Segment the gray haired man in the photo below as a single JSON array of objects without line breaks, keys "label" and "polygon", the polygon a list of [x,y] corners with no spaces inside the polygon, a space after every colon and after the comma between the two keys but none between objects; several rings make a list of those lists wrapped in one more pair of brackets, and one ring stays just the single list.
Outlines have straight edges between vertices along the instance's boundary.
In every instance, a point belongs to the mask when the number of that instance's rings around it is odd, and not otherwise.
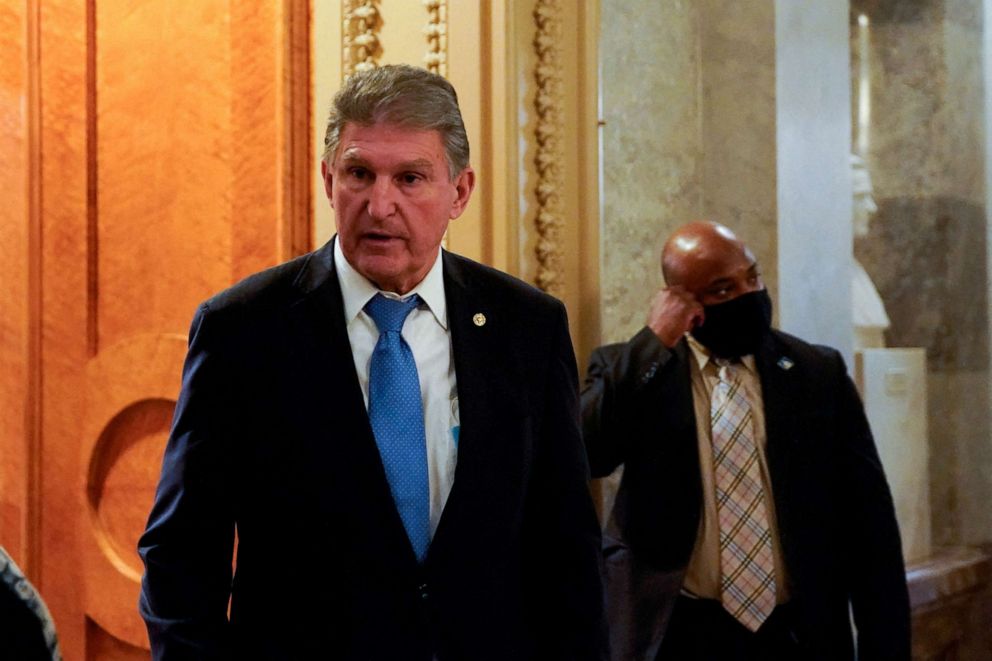
[{"label": "gray haired man", "polygon": [[[389,66],[352,76],[334,99],[321,169],[337,226],[337,236],[319,250],[246,279],[202,304],[194,318],[180,396],[153,509],[139,547],[146,568],[140,605],[156,659],[558,659],[599,659],[606,653],[599,557],[600,533],[587,488],[588,468],[580,437],[576,367],[562,303],[505,274],[440,249],[449,222],[463,213],[476,183],[455,91],[442,77],[409,66]],[[236,570],[231,575],[236,530]]]}]

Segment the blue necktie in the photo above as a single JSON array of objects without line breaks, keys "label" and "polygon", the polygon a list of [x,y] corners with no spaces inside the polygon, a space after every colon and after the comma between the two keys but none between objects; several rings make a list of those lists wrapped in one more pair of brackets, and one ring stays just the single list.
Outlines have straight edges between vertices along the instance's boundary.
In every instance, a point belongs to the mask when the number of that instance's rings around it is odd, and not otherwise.
[{"label": "blue necktie", "polygon": [[365,310],[374,321],[380,333],[370,361],[369,374],[369,417],[394,501],[418,560],[422,562],[426,555],[430,540],[429,488],[425,429],[418,373],[411,349],[400,333],[408,315],[418,304],[419,298],[416,294],[405,301],[393,300],[378,294],[365,305]]}]

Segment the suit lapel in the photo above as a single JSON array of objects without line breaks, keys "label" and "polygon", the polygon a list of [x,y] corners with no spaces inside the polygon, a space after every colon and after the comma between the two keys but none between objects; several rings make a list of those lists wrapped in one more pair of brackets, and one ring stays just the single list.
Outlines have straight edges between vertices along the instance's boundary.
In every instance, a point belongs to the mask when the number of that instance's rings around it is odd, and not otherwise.
[{"label": "suit lapel", "polygon": [[442,254],[448,322],[457,384],[460,429],[454,482],[432,543],[432,549],[446,536],[473,487],[487,468],[487,443],[491,436],[490,430],[500,426],[494,416],[511,414],[520,408],[519,393],[508,393],[508,375],[513,368],[504,361],[506,334],[500,332],[500,307],[485,296],[484,289],[474,285],[471,273],[445,250]]},{"label": "suit lapel", "polygon": [[777,516],[780,522],[780,535],[783,535],[781,522],[789,518],[790,495],[792,490],[791,477],[795,472],[792,468],[795,452],[795,445],[799,440],[796,434],[797,423],[796,416],[803,397],[801,378],[804,366],[795,363],[795,357],[783,352],[783,347],[773,333],[769,333],[756,356],[756,360],[761,382],[766,431],[766,452],[773,489]]},{"label": "suit lapel", "polygon": [[[356,373],[345,321],[343,301],[334,261],[331,241],[325,247],[317,251],[294,283],[298,296],[288,310],[293,376],[294,382],[301,384],[299,415],[307,417],[301,469],[310,476],[309,484],[322,512],[341,511],[340,502],[332,502],[345,493],[360,503],[355,521],[368,521],[370,528],[384,529],[391,548],[408,548],[411,563],[416,561],[391,494],[369,421]],[[327,489],[327,478],[333,474],[347,482],[342,489]]]}]

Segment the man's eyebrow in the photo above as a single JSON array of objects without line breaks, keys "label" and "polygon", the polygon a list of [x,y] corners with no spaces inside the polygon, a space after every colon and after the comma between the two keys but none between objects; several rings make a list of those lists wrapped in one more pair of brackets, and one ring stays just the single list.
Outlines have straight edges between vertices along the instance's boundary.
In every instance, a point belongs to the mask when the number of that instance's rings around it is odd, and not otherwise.
[{"label": "man's eyebrow", "polygon": [[[429,173],[433,173],[434,169],[434,163],[429,159],[422,158],[409,161],[401,162],[394,168],[399,171],[423,171]],[[368,164],[368,160],[355,150],[347,150],[341,154],[341,161],[348,164],[355,165],[364,165]]]},{"label": "man's eyebrow", "polygon": [[357,150],[345,150],[341,155],[341,161],[350,163],[351,164],[362,164],[366,163],[366,159],[363,158],[357,151]]},{"label": "man's eyebrow", "polygon": [[429,159],[423,158],[400,163],[397,168],[399,170],[409,170],[433,172],[433,163]]}]

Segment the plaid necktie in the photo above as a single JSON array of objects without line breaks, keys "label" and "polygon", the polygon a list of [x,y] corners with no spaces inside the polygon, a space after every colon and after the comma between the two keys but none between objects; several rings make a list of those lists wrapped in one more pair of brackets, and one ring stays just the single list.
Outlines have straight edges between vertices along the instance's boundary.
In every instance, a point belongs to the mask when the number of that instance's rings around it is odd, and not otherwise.
[{"label": "plaid necktie", "polygon": [[393,300],[378,294],[365,305],[365,309],[381,333],[371,356],[369,371],[369,417],[393,498],[418,561],[423,562],[430,542],[429,484],[424,417],[418,373],[411,349],[400,333],[408,315],[419,303],[417,294],[404,301]]},{"label": "plaid necktie", "polygon": [[721,601],[724,608],[751,631],[756,631],[771,613],[776,605],[774,568],[770,533],[756,445],[753,432],[751,406],[735,370],[726,360],[714,359],[719,368],[719,382],[713,390],[711,401],[711,421],[716,493],[720,535]]}]

